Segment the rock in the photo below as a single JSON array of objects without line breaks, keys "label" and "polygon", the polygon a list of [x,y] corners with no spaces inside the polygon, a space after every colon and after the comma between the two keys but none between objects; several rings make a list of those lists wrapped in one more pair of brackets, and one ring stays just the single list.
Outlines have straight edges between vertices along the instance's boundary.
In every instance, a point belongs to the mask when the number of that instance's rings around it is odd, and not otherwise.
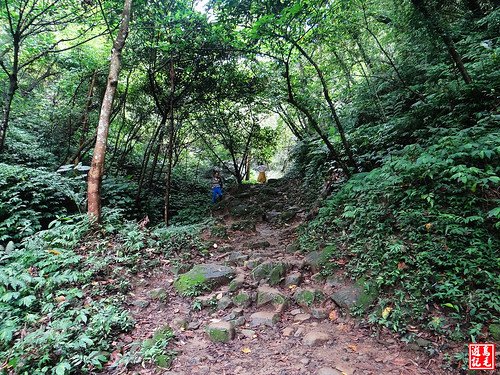
[{"label": "rock", "polygon": [[303,344],[307,346],[317,346],[321,345],[325,343],[331,339],[330,335],[324,332],[314,331],[306,334],[303,339]]},{"label": "rock", "polygon": [[299,286],[302,281],[302,274],[299,272],[293,272],[289,274],[288,274],[285,279],[285,286],[287,287],[293,285]]},{"label": "rock", "polygon": [[207,334],[212,342],[228,342],[234,339],[235,333],[234,325],[230,322],[225,322],[224,321],[220,322],[210,323],[206,329]]},{"label": "rock", "polygon": [[358,304],[362,293],[362,289],[354,284],[350,286],[344,286],[339,290],[331,295],[331,299],[341,308],[350,309]]},{"label": "rock", "polygon": [[329,287],[330,288],[339,288],[343,285],[343,281],[339,278],[334,276],[331,276],[326,279],[325,286]]},{"label": "rock", "polygon": [[286,271],[286,265],[281,262],[276,262],[268,261],[260,264],[252,270],[252,275],[255,281],[265,280],[271,285],[276,285],[280,283]]},{"label": "rock", "polygon": [[229,290],[230,292],[234,292],[240,289],[244,286],[245,280],[245,276],[242,274],[238,274],[229,284]]},{"label": "rock", "polygon": [[311,308],[311,310],[310,311],[312,316],[316,319],[325,319],[327,318],[329,313],[328,309],[324,308]]},{"label": "rock", "polygon": [[270,312],[260,311],[262,312],[257,312],[251,315],[250,318],[250,326],[253,327],[257,326],[264,325],[272,327],[280,320],[280,315],[274,312]]},{"label": "rock", "polygon": [[217,305],[217,309],[220,310],[224,310],[232,305],[233,304],[232,299],[226,296],[224,296],[218,300]]},{"label": "rock", "polygon": [[309,314],[304,314],[303,313],[295,315],[294,320],[294,322],[299,322],[301,323],[306,321],[310,319],[311,317],[311,315]]},{"label": "rock", "polygon": [[16,247],[13,241],[9,241],[5,247],[5,251],[6,253],[13,252],[16,248]]},{"label": "rock", "polygon": [[190,322],[187,327],[188,330],[196,330],[201,326],[201,322],[197,321],[195,322]]},{"label": "rock", "polygon": [[194,266],[190,271],[179,276],[174,283],[175,289],[182,295],[193,295],[200,294],[204,291],[213,289],[221,285],[227,284],[235,276],[235,272],[232,268],[218,264],[202,264]]},{"label": "rock", "polygon": [[243,316],[243,309],[241,308],[236,308],[232,310],[232,311],[229,315],[229,320],[235,319],[239,317]]},{"label": "rock", "polygon": [[293,336],[295,337],[299,337],[303,335],[304,331],[304,328],[303,327],[299,327],[296,331]]},{"label": "rock", "polygon": [[305,365],[308,365],[310,363],[310,359],[308,358],[304,358],[300,359],[300,362]]},{"label": "rock", "polygon": [[273,222],[277,219],[280,214],[280,212],[275,210],[271,210],[271,211],[265,213],[265,220],[269,222]]},{"label": "rock", "polygon": [[186,319],[182,317],[178,317],[173,319],[172,324],[174,327],[182,330],[186,329],[188,327],[188,323]]},{"label": "rock", "polygon": [[279,221],[284,222],[289,222],[294,219],[297,214],[298,211],[295,209],[289,209],[289,210],[282,212],[279,216]]},{"label": "rock", "polygon": [[241,332],[245,337],[249,338],[253,338],[253,336],[257,333],[253,330],[247,329],[242,329]]},{"label": "rock", "polygon": [[296,303],[300,306],[307,307],[311,307],[316,302],[321,301],[324,297],[321,291],[310,288],[297,288],[296,292],[295,292],[293,297]]},{"label": "rock", "polygon": [[263,285],[258,287],[257,292],[257,307],[259,307],[270,303],[271,304],[276,307],[287,304],[287,297],[278,290],[269,286]]},{"label": "rock", "polygon": [[307,254],[304,260],[307,266],[315,273],[320,271],[326,263],[330,260],[331,256],[335,251],[335,246],[326,246],[323,250],[319,251],[313,251]]},{"label": "rock", "polygon": [[288,337],[292,335],[294,331],[294,328],[292,327],[286,327],[283,331],[283,336]]},{"label": "rock", "polygon": [[500,324],[494,323],[496,324],[490,324],[489,327],[489,332],[495,341],[500,341]]},{"label": "rock", "polygon": [[156,288],[156,289],[150,290],[148,293],[148,294],[151,299],[159,301],[164,303],[168,302],[169,298],[169,296],[164,288]]},{"label": "rock", "polygon": [[141,308],[145,308],[149,306],[150,304],[151,303],[147,300],[136,300],[132,302],[133,305]]},{"label": "rock", "polygon": [[335,369],[328,367],[323,367],[318,370],[317,375],[342,375],[342,372],[339,371]]},{"label": "rock", "polygon": [[234,325],[239,327],[245,325],[246,321],[244,317],[242,316],[239,317],[233,320],[230,321],[233,322]]},{"label": "rock", "polygon": [[249,256],[248,254],[244,254],[240,252],[232,252],[228,258],[227,263],[231,265],[243,265],[246,260],[248,260]]},{"label": "rock", "polygon": [[294,316],[302,313],[302,310],[300,309],[294,309],[289,313]]},{"label": "rock", "polygon": [[252,298],[251,294],[245,291],[241,290],[237,295],[233,297],[232,301],[236,306],[243,307],[247,307],[251,305],[252,303]]}]

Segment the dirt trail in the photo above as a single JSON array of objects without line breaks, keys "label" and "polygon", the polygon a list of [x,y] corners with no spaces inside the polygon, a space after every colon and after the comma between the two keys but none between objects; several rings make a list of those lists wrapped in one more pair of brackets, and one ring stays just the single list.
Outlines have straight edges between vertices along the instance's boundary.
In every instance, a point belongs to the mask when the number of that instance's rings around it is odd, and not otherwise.
[{"label": "dirt trail", "polygon": [[[216,215],[221,226],[227,233],[227,238],[223,239],[207,236],[217,244],[212,253],[198,262],[228,264],[235,269],[240,281],[239,290],[230,292],[227,285],[218,288],[211,295],[220,308],[193,309],[193,298],[181,298],[175,291],[172,284],[175,278],[170,264],[144,275],[131,296],[131,300],[144,300],[150,303],[146,306],[133,306],[131,311],[137,322],[135,330],[128,336],[120,337],[125,342],[148,338],[157,329],[166,325],[172,326],[177,335],[172,348],[179,352],[170,370],[162,370],[150,365],[145,367],[138,366],[132,370],[114,370],[113,374],[155,374],[186,375],[205,374],[228,375],[244,374],[255,375],[312,375],[427,374],[431,375],[448,373],[439,368],[440,359],[430,359],[424,351],[412,350],[386,332],[375,334],[371,327],[363,326],[340,309],[329,297],[336,287],[313,277],[314,267],[299,253],[289,251],[296,236],[296,230],[306,213],[292,206],[286,194],[273,189],[264,193],[273,195],[272,202],[267,207],[268,214],[256,216],[245,212],[257,200],[260,187],[254,187],[238,196],[227,197],[228,205]],[[286,264],[286,272],[279,284],[270,287],[288,299],[288,303],[279,305],[268,303],[257,307],[256,296],[258,291],[267,290],[269,279],[255,280],[255,267],[266,262]],[[215,343],[210,340],[205,329],[212,321],[224,321],[230,318],[236,323],[234,339],[226,343]],[[295,302],[297,290],[321,290],[325,298],[308,306]],[[252,314],[259,311],[277,312],[279,321],[265,325],[251,326],[255,319]],[[150,290],[165,287],[170,300],[165,304],[150,298]],[[239,308],[229,301],[240,292],[249,294],[252,304]],[[301,273],[300,286],[285,285],[284,276]],[[274,204],[280,211],[270,209]],[[241,206],[240,202],[246,202],[248,206]],[[226,301],[230,306],[223,308]]]}]

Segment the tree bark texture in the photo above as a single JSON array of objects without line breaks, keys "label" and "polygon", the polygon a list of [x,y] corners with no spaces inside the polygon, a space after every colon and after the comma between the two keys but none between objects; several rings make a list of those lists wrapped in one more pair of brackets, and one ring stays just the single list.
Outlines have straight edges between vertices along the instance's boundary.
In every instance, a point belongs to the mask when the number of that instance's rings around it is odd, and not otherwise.
[{"label": "tree bark texture", "polygon": [[169,213],[170,203],[171,177],[172,171],[173,154],[174,144],[174,136],[175,132],[174,125],[175,125],[174,118],[174,103],[175,81],[175,75],[174,64],[171,60],[170,71],[170,120],[168,132],[168,148],[167,167],[165,185],[166,185],[165,194],[164,214],[164,218],[166,226],[169,226],[170,217]]},{"label": "tree bark texture", "polygon": [[87,193],[88,205],[88,215],[93,219],[99,221],[101,217],[101,196],[100,191],[102,179],[104,172],[104,164],[109,126],[113,103],[117,88],[119,74],[121,62],[121,55],[128,33],[132,2],[132,0],[125,0],[119,32],[113,46],[111,57],[110,67],[106,89],[102,104],[97,130],[96,139],[91,166],[88,177],[88,189]]},{"label": "tree bark texture", "polygon": [[449,54],[455,64],[461,75],[465,83],[468,84],[472,83],[472,80],[466,69],[464,65],[461,57],[457,50],[454,42],[452,38],[446,30],[439,24],[437,20],[425,6],[424,0],[411,0],[414,6],[422,15],[424,20],[428,25],[431,30],[440,36],[447,48]]}]

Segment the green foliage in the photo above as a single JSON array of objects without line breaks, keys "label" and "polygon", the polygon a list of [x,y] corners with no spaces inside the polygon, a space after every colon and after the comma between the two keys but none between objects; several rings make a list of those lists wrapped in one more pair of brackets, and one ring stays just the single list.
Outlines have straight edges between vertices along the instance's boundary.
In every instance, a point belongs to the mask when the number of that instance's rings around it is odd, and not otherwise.
[{"label": "green foliage", "polygon": [[74,217],[73,222],[62,224],[57,222],[52,229],[40,232],[26,240],[23,247],[0,257],[0,310],[0,356],[6,360],[6,368],[18,373],[44,374],[90,373],[101,368],[108,360],[112,342],[118,332],[130,329],[133,323],[127,313],[121,308],[118,300],[109,298],[94,299],[93,280],[99,277],[100,268],[97,259],[92,256],[80,256],[75,249],[89,229],[88,220]]},{"label": "green foliage", "polygon": [[62,177],[56,173],[48,172],[42,169],[36,169],[0,164],[0,242],[11,240],[18,241],[40,230],[48,227],[49,223],[57,217],[74,213],[78,211],[78,206],[81,202],[81,198],[77,193],[80,182]]},{"label": "green foliage", "polygon": [[408,146],[397,156],[391,157],[382,167],[355,176],[327,201],[316,219],[305,228],[302,242],[334,243],[337,249],[332,258],[348,261],[347,269],[354,278],[365,277],[375,282],[381,293],[378,303],[380,310],[390,304],[394,309],[386,319],[381,317],[379,309],[375,309],[370,319],[402,332],[406,330],[407,322],[415,321],[432,328],[439,316],[444,315],[451,320],[445,333],[452,337],[452,329],[467,330],[473,340],[482,334],[475,328],[491,321],[500,312],[500,300],[496,292],[500,281],[496,270],[500,262],[497,251],[500,245],[497,234],[499,201],[496,193],[500,185],[500,148],[497,141],[499,134],[484,128],[473,128],[456,131],[454,135],[442,137],[436,144],[425,148],[417,145]]}]

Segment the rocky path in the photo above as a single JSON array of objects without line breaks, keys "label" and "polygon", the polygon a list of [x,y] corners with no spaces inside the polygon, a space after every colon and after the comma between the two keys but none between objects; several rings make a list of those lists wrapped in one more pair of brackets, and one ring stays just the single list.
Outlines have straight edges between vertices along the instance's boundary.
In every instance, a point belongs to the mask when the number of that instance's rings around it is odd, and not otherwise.
[{"label": "rocky path", "polygon": [[[113,374],[155,374],[186,375],[205,374],[228,375],[244,374],[255,375],[409,374],[446,374],[439,368],[440,360],[430,359],[420,347],[412,348],[397,340],[387,332],[376,332],[350,317],[344,310],[359,298],[359,290],[354,285],[347,285],[338,277],[322,281],[318,274],[321,252],[304,256],[294,250],[295,232],[306,213],[288,204],[287,195],[271,190],[273,205],[263,205],[264,215],[251,213],[258,187],[228,199],[228,204],[216,214],[219,224],[205,238],[214,242],[212,251],[188,272],[179,277],[174,274],[174,264],[167,263],[141,280],[130,297],[133,302],[131,310],[138,324],[131,335],[119,338],[127,345],[136,340],[149,338],[154,331],[169,324],[175,331],[174,349],[178,353],[169,370],[151,366],[137,366],[131,370],[113,370]],[[188,292],[200,287],[206,292],[197,298],[179,296],[179,290]],[[198,284],[192,289],[192,279]]]}]

